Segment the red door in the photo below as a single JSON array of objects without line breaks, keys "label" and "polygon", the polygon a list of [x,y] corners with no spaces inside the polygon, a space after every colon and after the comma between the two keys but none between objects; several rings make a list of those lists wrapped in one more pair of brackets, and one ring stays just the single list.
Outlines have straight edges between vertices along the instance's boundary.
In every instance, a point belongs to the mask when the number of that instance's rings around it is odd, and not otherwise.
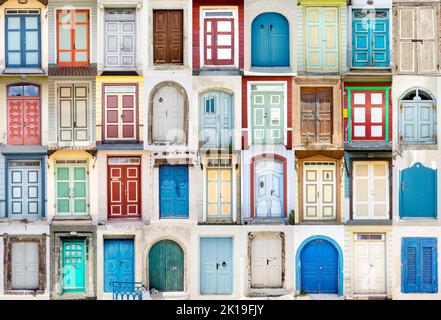
[{"label": "red door", "polygon": [[351,95],[352,115],[351,114],[352,122],[352,136],[353,140],[385,140],[385,96],[384,91],[356,91],[352,91]]},{"label": "red door", "polygon": [[7,117],[8,121],[8,144],[40,144],[40,103],[39,90],[38,86],[32,85],[12,85],[8,87],[8,113]]},{"label": "red door", "polygon": [[108,214],[109,218],[139,218],[141,215],[141,183],[140,177],[141,173],[140,158],[120,158],[112,157],[108,159]]},{"label": "red door", "polygon": [[205,18],[204,23],[204,65],[234,65],[234,18]]}]

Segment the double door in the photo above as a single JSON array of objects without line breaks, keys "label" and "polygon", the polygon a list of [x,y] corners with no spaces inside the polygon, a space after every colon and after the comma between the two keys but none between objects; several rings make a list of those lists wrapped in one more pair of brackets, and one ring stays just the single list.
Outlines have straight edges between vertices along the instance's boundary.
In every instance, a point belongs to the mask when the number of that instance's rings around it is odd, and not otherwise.
[{"label": "double door", "polygon": [[200,294],[232,294],[232,238],[222,237],[217,238],[211,237],[205,237],[200,239]]},{"label": "double door", "polygon": [[128,158],[108,157],[108,214],[109,218],[139,218],[141,215],[141,173],[140,158]]},{"label": "double door", "polygon": [[332,88],[309,87],[301,88],[301,130],[302,140],[306,142],[328,143],[332,143],[332,117],[333,99]]},{"label": "double door", "polygon": [[209,10],[204,12],[205,16],[203,21],[204,25],[204,65],[211,66],[234,65],[234,57],[235,53],[234,42],[234,19],[232,16],[232,12],[228,11],[224,12],[216,12]]},{"label": "double door", "polygon": [[125,287],[134,282],[134,241],[131,239],[106,239],[104,242],[104,292],[112,292],[114,287],[118,285],[112,282],[126,282]]},{"label": "double door", "polygon": [[89,63],[89,41],[90,37],[89,32],[89,10],[57,10],[57,64],[60,66],[72,67],[81,66],[87,66]]},{"label": "double door", "polygon": [[153,10],[153,32],[154,36],[153,41],[153,59],[155,64],[183,64],[183,10]]},{"label": "double door", "polygon": [[169,165],[164,165],[159,168],[160,191],[160,218],[187,218],[189,209],[188,170],[188,166],[178,165],[173,166]]},{"label": "double door", "polygon": [[135,9],[108,9],[105,14],[105,66],[108,68],[120,68],[135,67]]},{"label": "double door", "polygon": [[282,243],[280,238],[272,236],[263,236],[261,237],[257,237],[252,240],[251,255],[251,286],[254,288],[278,288],[282,287]]},{"label": "double door", "polygon": [[39,248],[37,242],[14,242],[12,245],[12,281],[11,286],[13,290],[35,290],[39,288]]},{"label": "double door", "polygon": [[215,220],[219,219],[222,220],[232,220],[232,172],[231,168],[207,168],[207,220]]},{"label": "double door", "polygon": [[60,215],[86,215],[88,212],[88,195],[87,178],[88,174],[86,165],[86,161],[71,161],[65,160],[67,161],[57,160],[56,175],[56,212]]}]

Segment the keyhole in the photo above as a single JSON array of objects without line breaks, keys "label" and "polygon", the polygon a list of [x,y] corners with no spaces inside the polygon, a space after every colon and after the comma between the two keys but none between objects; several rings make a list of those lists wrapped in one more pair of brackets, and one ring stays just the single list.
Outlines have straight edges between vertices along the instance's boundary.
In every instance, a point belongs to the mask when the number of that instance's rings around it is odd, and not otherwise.
[{"label": "keyhole", "polygon": [[159,99],[159,102],[163,102],[163,98],[161,96]]},{"label": "keyhole", "polygon": [[264,29],[264,25],[262,23],[260,26],[261,29]]},{"label": "keyhole", "polygon": [[262,180],[260,183],[260,187],[263,188],[264,186],[264,182]]}]

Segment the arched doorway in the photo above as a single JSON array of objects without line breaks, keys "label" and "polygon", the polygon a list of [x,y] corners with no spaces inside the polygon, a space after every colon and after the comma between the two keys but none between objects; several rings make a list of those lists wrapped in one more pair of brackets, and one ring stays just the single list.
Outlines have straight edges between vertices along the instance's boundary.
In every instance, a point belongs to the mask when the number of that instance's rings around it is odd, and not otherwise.
[{"label": "arched doorway", "polygon": [[252,66],[261,67],[274,67],[289,66],[289,24],[286,18],[282,15],[277,13],[272,12],[261,14],[254,19],[252,23]]},{"label": "arched doorway", "polygon": [[184,285],[184,256],[182,248],[175,242],[171,240],[162,240],[155,243],[151,248],[149,252],[149,287],[150,289],[154,288],[162,292],[179,291],[183,291]]},{"label": "arched doorway", "polygon": [[296,258],[297,258],[297,288],[302,292],[310,294],[341,294],[342,282],[342,255],[341,250],[337,243],[328,237],[320,236],[315,236],[309,238],[304,241],[298,250]]}]

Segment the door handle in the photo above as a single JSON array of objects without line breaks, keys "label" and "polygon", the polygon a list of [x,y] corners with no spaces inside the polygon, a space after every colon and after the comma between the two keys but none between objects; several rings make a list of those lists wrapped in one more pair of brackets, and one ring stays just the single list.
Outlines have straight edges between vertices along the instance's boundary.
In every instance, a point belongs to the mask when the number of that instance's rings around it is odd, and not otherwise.
[{"label": "door handle", "polygon": [[270,259],[267,259],[267,265],[271,264],[270,263]]},{"label": "door handle", "polygon": [[220,265],[219,263],[216,263],[216,270],[218,270]]},{"label": "door handle", "polygon": [[270,25],[270,31],[272,31],[273,27],[273,25]]},{"label": "door handle", "polygon": [[224,267],[224,269],[227,265],[227,264],[224,260],[222,263],[222,267]]}]

